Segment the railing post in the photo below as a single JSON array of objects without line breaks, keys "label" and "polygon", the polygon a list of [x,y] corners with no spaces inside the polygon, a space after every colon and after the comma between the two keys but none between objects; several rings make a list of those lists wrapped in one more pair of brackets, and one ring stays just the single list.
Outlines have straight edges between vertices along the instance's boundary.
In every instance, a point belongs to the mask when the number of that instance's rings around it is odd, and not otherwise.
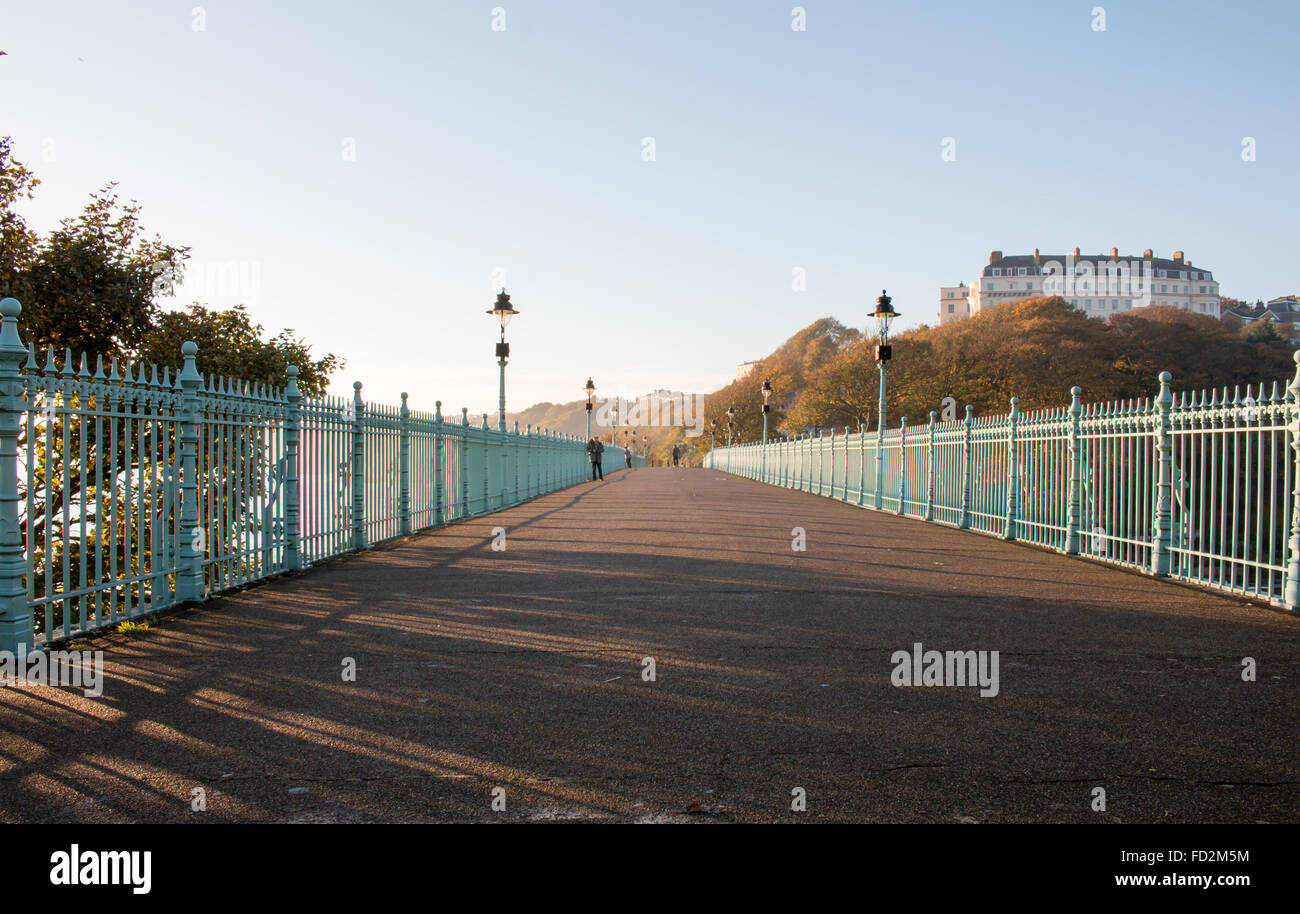
[{"label": "railing post", "polygon": [[815,490],[810,486],[810,492],[820,495],[822,491],[824,480],[823,450],[822,443],[824,439],[824,431],[820,430],[816,430],[814,441],[815,455],[813,466],[816,472],[816,485]]},{"label": "railing post", "polygon": [[875,489],[873,501],[875,510],[882,510],[883,504],[883,472],[884,424],[884,410],[878,410],[877,446],[875,456]]},{"label": "railing post", "polygon": [[490,493],[490,468],[491,462],[490,458],[491,444],[488,429],[487,414],[482,414],[481,430],[483,434],[483,485],[484,503],[483,507],[484,513],[490,512],[492,508]]},{"label": "railing post", "polygon": [[1155,403],[1158,426],[1156,436],[1158,466],[1156,474],[1156,487],[1153,516],[1154,524],[1150,572],[1156,577],[1169,576],[1171,564],[1172,524],[1172,476],[1173,472],[1172,445],[1172,425],[1171,414],[1173,399],[1170,384],[1172,376],[1169,371],[1159,373],[1160,390]]},{"label": "railing post", "polygon": [[1071,401],[1068,411],[1067,440],[1068,474],[1068,493],[1064,553],[1068,555],[1079,554],[1079,529],[1081,502],[1081,482],[1082,470],[1080,429],[1082,409],[1081,400],[1081,388],[1077,386],[1071,388]]},{"label": "railing post", "polygon": [[973,452],[972,438],[973,418],[973,408],[970,404],[965,407],[963,454],[963,479],[960,514],[958,525],[958,529],[970,529],[970,509],[972,492],[973,470],[972,462]]},{"label": "railing post", "polygon": [[352,427],[352,549],[359,550],[367,548],[365,528],[364,422],[364,402],[361,396],[362,383],[358,381],[353,384],[354,389]]},{"label": "railing post", "polygon": [[[1283,602],[1286,608],[1294,612],[1300,604],[1300,350],[1293,355],[1297,365],[1297,374],[1288,387],[1286,398],[1289,431],[1293,453],[1293,485],[1289,536],[1287,546],[1287,560],[1283,596]],[[12,464],[7,458],[9,451],[0,449],[0,456],[6,457],[3,470],[7,473]],[[4,333],[8,333],[9,321],[6,316]],[[0,337],[0,352],[4,352],[3,337]],[[6,497],[10,489],[6,483],[4,490]]]},{"label": "railing post", "polygon": [[400,530],[403,536],[411,535],[412,530],[409,460],[410,452],[410,416],[407,392],[402,392],[399,416],[399,500]]},{"label": "railing post", "polygon": [[459,472],[461,483],[461,517],[465,517],[470,515],[468,472],[468,429],[469,425],[467,407],[463,407],[461,428],[459,430],[460,437],[459,444]]},{"label": "railing post", "polygon": [[858,433],[859,441],[859,487],[857,504],[861,506],[865,505],[865,482],[866,478],[865,469],[865,424],[860,421]]},{"label": "railing post", "polygon": [[849,502],[849,491],[848,487],[849,479],[849,437],[851,433],[850,427],[846,425],[844,429],[843,444],[844,455],[843,460],[844,471],[843,490],[842,500],[847,503]]},{"label": "railing post", "polygon": [[1010,401],[1011,408],[1009,416],[1008,449],[1008,471],[1006,512],[1003,539],[1010,541],[1016,540],[1018,457],[1018,397],[1012,397]]},{"label": "railing post", "polygon": [[26,588],[24,584],[25,558],[18,512],[18,439],[26,403],[20,366],[27,356],[27,351],[21,342],[17,327],[21,306],[17,299],[5,298],[0,303],[3,324],[0,328],[0,650],[7,651],[16,657],[24,654],[33,641],[32,618],[28,610]]},{"label": "railing post", "polygon": [[284,482],[285,528],[285,565],[288,570],[297,571],[302,569],[301,538],[301,415],[300,410],[301,394],[297,381],[299,370],[297,365],[289,365],[286,370],[287,380],[285,391],[286,410],[285,415],[285,442],[286,468]]},{"label": "railing post", "polygon": [[535,469],[536,459],[536,452],[531,423],[527,423],[526,427],[525,436],[528,440],[527,462],[525,468],[525,497],[530,499],[533,495],[533,485],[532,481]]},{"label": "railing post", "polygon": [[513,440],[514,444],[513,481],[513,503],[520,503],[519,472],[520,452],[521,444],[519,439],[520,433],[518,420],[515,420],[513,432],[514,436]]},{"label": "railing post", "polygon": [[899,479],[898,490],[899,504],[897,513],[903,516],[906,512],[905,506],[906,488],[906,447],[907,417],[903,416],[900,423],[899,452]]},{"label": "railing post", "polygon": [[829,492],[823,492],[822,494],[834,498],[835,467],[836,467],[835,453],[836,429],[832,425],[829,449],[830,454],[829,467]]},{"label": "railing post", "polygon": [[441,526],[444,522],[444,490],[445,460],[444,456],[445,438],[441,408],[441,401],[437,400],[435,405],[434,472],[435,497],[434,514],[434,526]]},{"label": "railing post", "polygon": [[199,347],[192,340],[182,343],[183,366],[178,378],[182,389],[180,414],[178,418],[180,446],[181,498],[175,590],[176,603],[196,602],[204,599],[203,558],[206,551],[205,532],[200,525],[198,513],[198,468],[197,461],[201,419],[198,394],[203,381],[194,361]]},{"label": "railing post", "polygon": [[929,434],[927,468],[927,490],[924,513],[924,520],[933,521],[933,508],[935,488],[934,479],[934,472],[936,452],[936,426],[935,422],[936,412],[930,410],[928,430]]}]

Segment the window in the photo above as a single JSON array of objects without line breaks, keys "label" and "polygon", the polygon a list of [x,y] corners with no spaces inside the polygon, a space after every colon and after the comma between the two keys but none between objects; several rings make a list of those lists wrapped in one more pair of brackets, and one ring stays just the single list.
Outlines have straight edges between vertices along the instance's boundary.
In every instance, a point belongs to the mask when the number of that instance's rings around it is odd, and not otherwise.
[{"label": "window", "polygon": [[1199,288],[1200,295],[1201,294],[1206,294],[1207,287],[1203,285],[1202,284]]},{"label": "window", "polygon": [[955,313],[955,304],[953,303],[949,303],[948,308],[948,312],[951,313]]},{"label": "window", "polygon": [[1167,292],[1167,288],[1166,284],[1161,284],[1160,289],[1161,292],[1163,293]]},{"label": "window", "polygon": [[1001,268],[992,268],[991,275],[996,276],[1001,276]]},{"label": "window", "polygon": [[1020,267],[1016,269],[1016,275],[1021,276],[1025,276],[1027,273],[1027,269],[1024,267]]},{"label": "window", "polygon": [[1118,310],[1119,305],[1118,300],[1112,300],[1112,310]]}]

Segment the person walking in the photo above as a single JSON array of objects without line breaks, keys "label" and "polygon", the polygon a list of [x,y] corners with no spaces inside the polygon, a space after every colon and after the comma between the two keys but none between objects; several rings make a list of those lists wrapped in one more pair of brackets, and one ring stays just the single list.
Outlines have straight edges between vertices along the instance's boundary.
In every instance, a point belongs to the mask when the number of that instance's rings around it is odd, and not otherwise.
[{"label": "person walking", "polygon": [[629,446],[625,444],[624,450],[625,464],[626,468],[632,468],[632,453]]},{"label": "person walking", "polygon": [[680,458],[680,450],[678,446],[674,444],[672,451],[672,458],[674,467],[678,467]]},{"label": "person walking", "polygon": [[603,481],[602,457],[603,445],[601,441],[593,437],[589,441],[586,447],[592,467],[592,481],[596,481],[598,478]]}]

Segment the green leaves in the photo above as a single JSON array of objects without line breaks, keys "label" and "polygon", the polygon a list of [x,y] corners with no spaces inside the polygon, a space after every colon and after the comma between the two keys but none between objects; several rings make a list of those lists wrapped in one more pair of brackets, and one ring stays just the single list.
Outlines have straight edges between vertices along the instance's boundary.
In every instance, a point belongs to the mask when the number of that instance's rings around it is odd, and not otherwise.
[{"label": "green leaves", "polygon": [[197,367],[203,374],[232,377],[281,387],[286,384],[286,369],[291,363],[299,368],[298,386],[305,397],[321,396],[325,392],[330,374],[342,367],[343,361],[331,353],[313,360],[308,345],[287,329],[269,339],[263,339],[264,327],[254,323],[243,304],[224,311],[211,310],[194,303],[183,310],[159,313],[141,343],[141,359],[163,365],[179,365],[181,346],[188,339],[198,344]]},{"label": "green leaves", "polygon": [[142,226],[140,203],[120,200],[113,182],[94,192],[79,215],[62,220],[59,228],[43,238],[29,230],[13,206],[22,199],[30,199],[39,181],[30,170],[11,156],[11,140],[0,137],[0,294],[16,296],[23,303],[22,338],[36,347],[131,359],[179,367],[181,343],[190,338],[199,343],[199,370],[279,386],[286,384],[285,371],[290,363],[299,366],[299,387],[306,396],[323,395],[331,373],[343,365],[332,353],[313,360],[308,344],[286,329],[266,340],[262,326],[254,323],[242,305],[225,311],[211,311],[196,303],[179,312],[161,311],[159,305],[183,274],[190,250],[146,235]]}]

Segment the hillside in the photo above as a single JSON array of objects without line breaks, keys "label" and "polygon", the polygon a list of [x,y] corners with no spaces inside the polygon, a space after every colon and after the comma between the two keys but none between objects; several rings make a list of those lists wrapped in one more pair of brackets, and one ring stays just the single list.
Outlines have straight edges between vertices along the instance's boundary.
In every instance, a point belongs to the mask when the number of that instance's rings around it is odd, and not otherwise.
[{"label": "hillside", "polygon": [[[1213,318],[1171,308],[1150,307],[1117,314],[1108,323],[1087,316],[1057,297],[1015,301],[951,325],[915,328],[893,336],[887,407],[890,426],[906,414],[912,424],[925,423],[931,410],[942,414],[946,397],[954,400],[959,417],[969,403],[977,416],[1006,412],[1010,396],[1019,396],[1021,411],[1067,405],[1071,386],[1081,385],[1085,402],[1153,397],[1159,371],[1171,371],[1175,392],[1282,382],[1294,375],[1293,346],[1265,322],[1237,329]],[[653,462],[666,463],[674,443],[682,447],[687,463],[697,463],[710,446],[708,422],[716,421],[716,443],[726,444],[727,408],[736,409],[736,440],[755,441],[762,432],[761,383],[770,378],[775,394],[768,432],[793,434],[816,428],[874,426],[878,395],[878,370],[874,358],[874,337],[825,317],[798,332],[759,362],[751,375],[706,395],[704,435],[693,439],[676,427],[640,429]],[[584,400],[563,404],[541,403],[509,418],[578,434],[585,432]]]}]

